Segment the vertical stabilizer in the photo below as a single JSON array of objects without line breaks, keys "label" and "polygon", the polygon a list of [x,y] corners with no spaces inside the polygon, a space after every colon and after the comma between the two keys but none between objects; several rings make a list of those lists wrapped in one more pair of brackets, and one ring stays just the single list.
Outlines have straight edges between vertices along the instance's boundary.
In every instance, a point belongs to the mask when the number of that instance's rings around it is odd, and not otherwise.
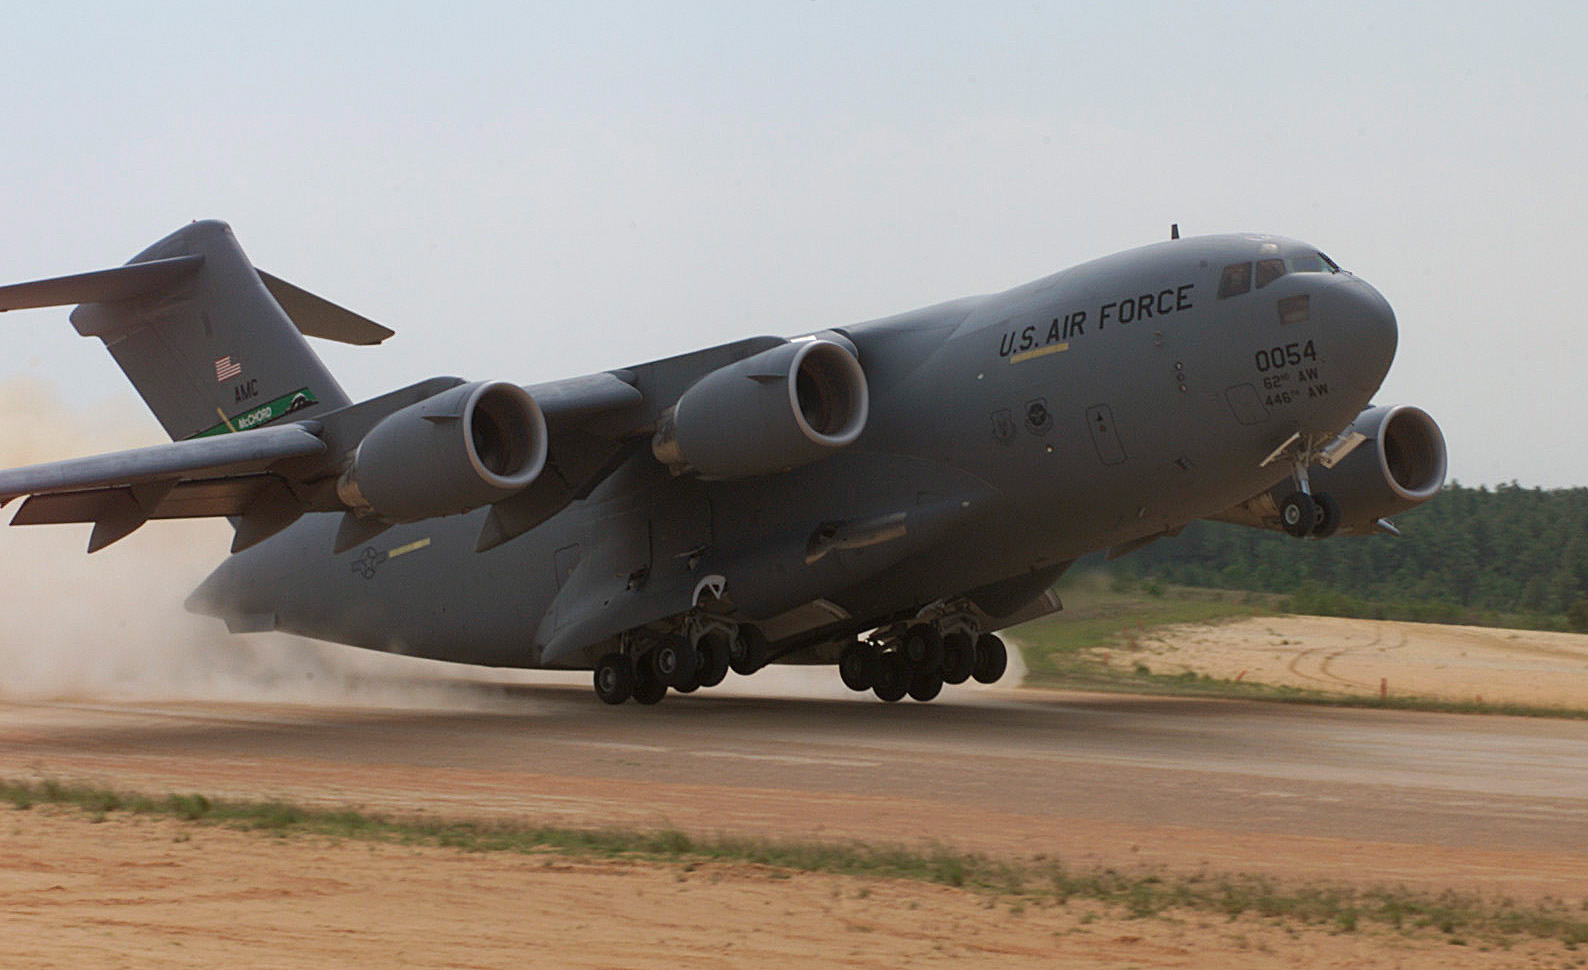
[{"label": "vertical stabilizer", "polygon": [[228,225],[218,221],[200,221],[182,228],[134,257],[128,267],[151,263],[184,269],[163,274],[179,278],[156,286],[138,286],[134,295],[81,304],[70,316],[80,334],[100,338],[173,441],[259,428],[291,414],[297,419],[348,405],[348,399],[242,251]]}]

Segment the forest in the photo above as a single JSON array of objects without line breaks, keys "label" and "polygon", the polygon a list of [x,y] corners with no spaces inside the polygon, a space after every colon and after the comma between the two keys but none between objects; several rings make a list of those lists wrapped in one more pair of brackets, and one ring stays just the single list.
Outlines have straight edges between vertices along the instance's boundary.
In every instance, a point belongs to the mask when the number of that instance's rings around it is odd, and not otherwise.
[{"label": "forest", "polygon": [[1509,485],[1471,488],[1452,483],[1436,499],[1393,519],[1403,536],[1344,537],[1298,541],[1282,534],[1204,521],[1194,523],[1175,538],[1165,539],[1107,565],[1121,580],[1287,594],[1289,610],[1304,613],[1588,632],[1588,488],[1546,490]]}]

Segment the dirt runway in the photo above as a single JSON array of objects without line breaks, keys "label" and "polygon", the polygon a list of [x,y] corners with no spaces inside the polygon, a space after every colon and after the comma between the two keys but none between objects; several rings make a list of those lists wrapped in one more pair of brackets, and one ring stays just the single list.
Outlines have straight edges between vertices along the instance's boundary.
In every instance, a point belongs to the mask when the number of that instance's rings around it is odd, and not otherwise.
[{"label": "dirt runway", "polygon": [[[604,708],[583,685],[430,678],[427,689],[451,705],[444,711],[193,702],[0,702],[0,776],[57,777],[143,791],[279,798],[392,813],[504,818],[581,826],[677,827],[691,832],[953,846],[1014,858],[1059,856],[1076,865],[1267,873],[1281,880],[1324,880],[1588,900],[1588,723],[1023,691],[960,692],[932,705],[889,705],[828,692],[820,671],[779,697],[741,692],[673,698],[656,708]],[[801,876],[785,883],[739,866],[701,874],[622,864],[561,865],[383,847],[287,842],[206,829],[190,837],[208,850],[190,851],[178,822],[120,821],[98,826],[34,809],[0,841],[0,901],[33,966],[69,965],[84,944],[118,955],[99,966],[196,965],[266,947],[280,966],[347,965],[402,953],[411,966],[513,966],[530,947],[556,965],[601,966],[888,966],[950,962],[1036,966],[1061,953],[1078,965],[1186,966],[1217,953],[1225,966],[1360,965],[1390,954],[1400,966],[1514,965],[1468,949],[1452,964],[1443,945],[1213,920],[1124,922],[1081,908],[988,914],[975,894]],[[1558,944],[1528,944],[1506,955],[1539,966],[1572,965]],[[756,934],[708,919],[713,911],[741,913]],[[472,934],[455,922],[472,907],[491,927]]]},{"label": "dirt runway", "polygon": [[1588,896],[1588,723],[1113,696],[1020,692],[965,693],[930,705],[755,696],[675,697],[656,708],[605,709],[583,686],[459,685],[511,713],[377,710],[183,703],[0,704],[0,772],[9,777],[58,776],[148,791],[186,791],[352,805],[380,811],[530,818],[571,825],[669,826],[695,831],[918,844],[934,840],[993,853],[1056,854],[1080,863],[1203,866],[1295,876]]}]

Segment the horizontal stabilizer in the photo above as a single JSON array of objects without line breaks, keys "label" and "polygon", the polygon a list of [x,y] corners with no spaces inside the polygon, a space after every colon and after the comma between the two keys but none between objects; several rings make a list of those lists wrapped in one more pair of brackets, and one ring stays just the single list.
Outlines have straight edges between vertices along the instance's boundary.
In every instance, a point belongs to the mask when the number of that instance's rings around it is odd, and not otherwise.
[{"label": "horizontal stabilizer", "polygon": [[5,286],[0,286],[0,311],[126,300],[167,290],[193,275],[203,263],[204,256],[193,254],[133,263],[115,268]]},{"label": "horizontal stabilizer", "polygon": [[[191,254],[126,264],[120,267],[0,287],[0,311],[95,303],[109,303],[156,295],[173,288],[196,273],[204,261],[203,255]],[[354,345],[376,345],[393,335],[394,331],[264,271],[256,270],[262,283],[302,334]]]},{"label": "horizontal stabilizer", "polygon": [[394,334],[392,330],[263,271],[257,270],[260,279],[300,332],[308,336],[356,345],[377,345]]}]

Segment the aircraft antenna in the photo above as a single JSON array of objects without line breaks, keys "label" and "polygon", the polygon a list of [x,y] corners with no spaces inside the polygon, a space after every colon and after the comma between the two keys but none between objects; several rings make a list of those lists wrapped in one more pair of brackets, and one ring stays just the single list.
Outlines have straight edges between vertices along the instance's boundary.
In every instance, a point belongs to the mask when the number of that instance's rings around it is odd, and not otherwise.
[{"label": "aircraft antenna", "polygon": [[1180,236],[1178,223],[1171,224],[1171,231],[1170,240],[1178,240]]}]

